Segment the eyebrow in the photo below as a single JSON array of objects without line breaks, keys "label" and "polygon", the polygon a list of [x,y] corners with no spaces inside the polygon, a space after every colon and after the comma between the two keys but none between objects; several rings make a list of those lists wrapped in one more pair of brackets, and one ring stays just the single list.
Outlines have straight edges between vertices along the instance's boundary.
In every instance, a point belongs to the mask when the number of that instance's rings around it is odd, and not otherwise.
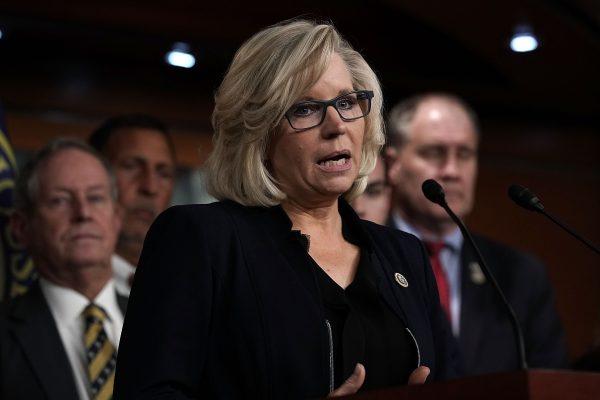
[{"label": "eyebrow", "polygon": [[[299,98],[297,102],[316,101],[326,101],[328,100],[317,99],[313,97],[306,96],[302,96],[304,97]],[[334,98],[347,94],[357,91],[357,90],[353,88],[351,89],[341,89]]]},{"label": "eyebrow", "polygon": [[[154,162],[146,157],[136,154],[126,155],[119,160],[116,164],[121,164],[128,161],[133,161],[139,164],[153,164]],[[165,167],[174,169],[176,168],[175,163],[169,160],[161,160],[156,163],[159,168],[163,166]]]},{"label": "eyebrow", "polygon": [[[103,184],[99,184],[88,187],[84,187],[84,191],[89,191],[102,190],[108,187],[110,187]],[[62,192],[71,193],[73,192],[73,188],[63,187],[56,187],[49,190],[52,192]]]}]

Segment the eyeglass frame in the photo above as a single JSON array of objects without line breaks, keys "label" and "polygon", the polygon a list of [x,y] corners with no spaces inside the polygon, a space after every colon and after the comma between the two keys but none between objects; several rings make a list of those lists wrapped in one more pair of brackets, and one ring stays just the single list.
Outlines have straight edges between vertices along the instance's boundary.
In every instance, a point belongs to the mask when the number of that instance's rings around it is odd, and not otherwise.
[{"label": "eyeglass frame", "polygon": [[[316,125],[306,128],[295,128],[292,124],[288,115],[291,111],[291,107],[284,115],[291,128],[298,132],[305,131],[316,127],[322,124],[327,113],[327,109],[330,105],[336,110],[341,119],[345,122],[349,122],[364,118],[370,113],[373,98],[375,93],[371,90],[357,90],[348,93],[342,94],[330,100],[309,100],[295,103],[292,107],[304,104],[322,104],[322,113],[321,120]],[[368,102],[368,108],[364,114],[364,115],[354,118],[346,118],[342,116],[336,105],[337,101],[346,96],[359,93],[366,95]]]}]

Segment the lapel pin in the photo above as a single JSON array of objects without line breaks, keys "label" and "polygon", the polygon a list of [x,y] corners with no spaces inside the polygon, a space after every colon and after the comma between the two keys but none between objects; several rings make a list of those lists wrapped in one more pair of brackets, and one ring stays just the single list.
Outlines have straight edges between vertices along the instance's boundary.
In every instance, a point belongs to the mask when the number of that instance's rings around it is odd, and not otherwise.
[{"label": "lapel pin", "polygon": [[476,262],[471,262],[469,265],[470,274],[470,278],[473,283],[478,285],[482,285],[486,282],[486,278],[484,274],[481,269],[480,265]]},{"label": "lapel pin", "polygon": [[406,278],[401,274],[399,273],[395,273],[395,279],[399,285],[405,288],[408,287],[408,282]]}]

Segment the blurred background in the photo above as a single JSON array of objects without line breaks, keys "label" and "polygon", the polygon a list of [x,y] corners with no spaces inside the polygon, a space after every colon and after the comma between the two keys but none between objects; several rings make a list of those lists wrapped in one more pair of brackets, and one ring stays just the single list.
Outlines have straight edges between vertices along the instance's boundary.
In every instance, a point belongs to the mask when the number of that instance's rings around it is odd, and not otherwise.
[{"label": "blurred background", "polygon": [[[513,0],[491,1],[469,0],[439,1],[380,0],[370,1],[306,0],[299,2],[254,1],[246,2],[208,2],[181,0],[116,1],[112,0],[62,1],[3,0],[0,4],[0,101],[4,109],[7,131],[20,161],[55,136],[86,136],[104,119],[115,114],[143,112],[164,120],[172,129],[178,158],[179,180],[174,203],[210,201],[203,188],[202,165],[211,149],[211,117],[213,95],[236,49],[252,34],[269,25],[298,15],[332,22],[374,68],[382,81],[387,107],[412,94],[428,90],[449,91],[464,97],[479,113],[483,137],[476,208],[467,222],[473,230],[537,255],[545,262],[556,291],[559,312],[567,330],[571,359],[579,357],[600,337],[600,261],[593,253],[541,217],[517,208],[507,199],[506,188],[513,182],[529,187],[540,196],[547,209],[596,244],[600,242],[600,6],[599,0]],[[168,52],[178,50],[171,63],[167,62]]]}]

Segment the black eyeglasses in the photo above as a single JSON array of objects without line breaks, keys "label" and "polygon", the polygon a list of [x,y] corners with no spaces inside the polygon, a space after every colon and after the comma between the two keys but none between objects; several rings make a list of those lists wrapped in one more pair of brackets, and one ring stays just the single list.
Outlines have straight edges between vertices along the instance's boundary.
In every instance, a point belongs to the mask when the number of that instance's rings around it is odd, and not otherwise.
[{"label": "black eyeglasses", "polygon": [[327,108],[330,106],[334,107],[343,121],[353,121],[364,117],[369,114],[371,106],[371,100],[374,96],[373,91],[365,90],[361,90],[341,95],[333,99],[326,101],[310,100],[312,101],[303,101],[293,105],[284,115],[292,128],[298,131],[308,130],[321,124],[325,118]]}]

